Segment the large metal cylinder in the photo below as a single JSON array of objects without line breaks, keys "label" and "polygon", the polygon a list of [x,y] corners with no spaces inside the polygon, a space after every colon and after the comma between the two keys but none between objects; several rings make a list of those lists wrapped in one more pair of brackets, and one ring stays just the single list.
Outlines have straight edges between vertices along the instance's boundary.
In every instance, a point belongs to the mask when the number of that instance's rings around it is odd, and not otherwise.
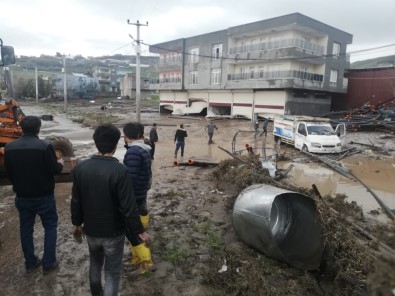
[{"label": "large metal cylinder", "polygon": [[319,268],[324,245],[321,226],[317,218],[316,206],[313,200],[305,195],[264,184],[257,184],[249,187],[242,191],[236,200],[233,211],[233,225],[236,232],[240,239],[248,245],[270,257],[272,257],[289,264],[299,269],[308,270],[314,270]]}]

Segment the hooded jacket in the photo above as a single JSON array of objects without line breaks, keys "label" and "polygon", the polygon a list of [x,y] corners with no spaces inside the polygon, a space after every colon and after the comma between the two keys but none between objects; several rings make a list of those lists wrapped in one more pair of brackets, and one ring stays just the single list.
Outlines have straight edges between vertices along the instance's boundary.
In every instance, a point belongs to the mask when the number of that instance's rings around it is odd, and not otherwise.
[{"label": "hooded jacket", "polygon": [[151,161],[151,153],[150,155],[151,148],[149,145],[145,144],[143,140],[136,140],[126,145],[125,146],[127,150],[123,162],[126,167],[127,167],[132,180],[135,194],[137,200],[145,199],[147,195],[147,192],[150,188],[152,180]]}]

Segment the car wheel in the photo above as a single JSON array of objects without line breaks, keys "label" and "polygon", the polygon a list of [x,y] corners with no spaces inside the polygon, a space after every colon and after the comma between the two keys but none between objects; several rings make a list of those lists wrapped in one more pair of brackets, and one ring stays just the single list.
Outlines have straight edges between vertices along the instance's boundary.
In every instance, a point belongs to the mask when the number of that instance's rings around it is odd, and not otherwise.
[{"label": "car wheel", "polygon": [[306,145],[303,145],[302,150],[304,152],[308,152],[308,149]]}]

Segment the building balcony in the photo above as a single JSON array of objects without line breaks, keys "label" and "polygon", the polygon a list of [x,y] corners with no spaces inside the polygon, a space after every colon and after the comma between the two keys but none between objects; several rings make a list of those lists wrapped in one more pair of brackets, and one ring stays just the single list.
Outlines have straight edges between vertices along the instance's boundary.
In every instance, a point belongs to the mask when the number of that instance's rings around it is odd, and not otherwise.
[{"label": "building balcony", "polygon": [[226,88],[295,88],[301,88],[323,90],[324,84],[324,76],[321,74],[311,73],[293,70],[287,70],[285,71],[276,71],[261,73],[235,74],[228,74],[228,76]]},{"label": "building balcony", "polygon": [[182,84],[181,79],[152,79],[150,80],[149,89],[152,90],[170,90],[175,89],[173,90],[178,90],[182,88]]},{"label": "building balcony", "polygon": [[151,66],[152,71],[160,72],[162,71],[166,71],[181,70],[182,66],[182,62],[180,61],[168,61],[166,62],[160,62]]},{"label": "building balcony", "polygon": [[98,81],[101,83],[110,83],[111,81],[111,79],[109,78],[97,77]]},{"label": "building balcony", "polygon": [[306,80],[321,82],[323,81],[323,75],[321,74],[312,73],[294,70],[285,70],[283,71],[270,71],[262,73],[255,73],[233,74],[228,74],[228,81],[243,80],[260,80],[281,79],[288,79],[292,78]]},{"label": "building balcony", "polygon": [[[232,54],[229,55],[230,60],[228,60],[229,64],[253,64],[266,63],[280,61],[295,60],[299,62],[306,62],[312,64],[325,64],[325,59],[323,55],[318,55],[308,50],[293,47],[291,48],[284,48],[273,50],[267,50],[261,51]],[[230,59],[234,59],[233,61]]]},{"label": "building balcony", "polygon": [[289,39],[276,40],[274,41],[261,43],[235,47],[231,47],[229,50],[229,54],[237,54],[255,52],[270,50],[276,50],[284,48],[289,48],[294,47],[311,52],[312,54],[319,55],[325,55],[325,47],[321,45],[314,43],[309,42],[305,40],[297,38],[291,38]]}]

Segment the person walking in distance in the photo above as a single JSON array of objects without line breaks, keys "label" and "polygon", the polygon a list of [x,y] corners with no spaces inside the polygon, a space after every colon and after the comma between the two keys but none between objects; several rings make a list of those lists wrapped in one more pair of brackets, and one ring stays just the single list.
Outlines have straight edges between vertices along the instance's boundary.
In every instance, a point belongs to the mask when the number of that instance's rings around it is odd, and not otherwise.
[{"label": "person walking in distance", "polygon": [[151,146],[151,159],[154,160],[155,148],[155,143],[158,142],[157,125],[156,123],[153,123],[152,127],[149,134],[149,139]]},{"label": "person walking in distance", "polygon": [[[113,156],[120,138],[121,134],[118,128],[111,124],[105,124],[97,127],[94,132],[93,137],[96,147],[99,153],[77,164],[72,172],[73,180],[71,206],[71,219],[74,226],[73,231],[74,237],[80,240],[82,234],[86,235],[90,258],[89,276],[91,295],[118,295],[119,288],[122,272],[122,262],[126,229],[137,235],[146,245],[150,245],[150,237],[142,225],[133,189],[133,184],[128,169]],[[104,267],[104,290],[101,282],[103,265]]]},{"label": "person walking in distance", "polygon": [[255,132],[254,137],[256,137],[259,133],[259,121],[257,120],[255,120],[254,127]]},{"label": "person walking in distance", "polygon": [[[151,162],[151,147],[144,143],[144,127],[141,123],[127,123],[123,128],[126,151],[123,162],[128,169],[130,177],[132,181],[137,205],[139,212],[141,221],[145,229],[148,229],[149,219],[147,204],[147,193],[151,186],[152,179]],[[152,260],[150,248],[144,244],[136,234],[127,231],[126,235],[129,241],[132,257],[131,264],[135,267],[139,267],[139,273],[142,274],[155,270],[154,265]]]},{"label": "person walking in distance", "polygon": [[218,129],[214,123],[212,122],[214,121],[210,121],[208,125],[207,125],[205,129],[207,129],[208,133],[208,135],[209,139],[208,144],[213,144],[212,137],[213,139],[214,129],[218,130]]},{"label": "person walking in distance", "polygon": [[261,137],[264,133],[266,138],[267,136],[267,132],[268,122],[269,122],[268,118],[265,118],[265,120],[263,124],[263,130],[261,134],[260,135]]},{"label": "person walking in distance", "polygon": [[176,131],[174,139],[174,143],[176,144],[175,154],[175,158],[177,158],[178,151],[181,147],[181,157],[185,156],[184,155],[185,139],[185,137],[189,136],[187,135],[187,131],[184,128],[183,124],[180,124],[179,128]]},{"label": "person walking in distance", "polygon": [[[57,160],[52,144],[38,138],[41,126],[41,119],[35,116],[26,116],[20,123],[23,133],[22,137],[12,142],[6,144],[4,157],[5,167],[9,178],[13,186],[13,190],[16,194],[15,205],[18,210],[20,223],[19,227],[20,233],[21,244],[25,261],[25,267],[27,272],[31,272],[42,265],[44,275],[58,268],[58,264],[56,252],[58,217],[54,192],[55,186],[54,175],[61,172],[63,168],[63,159]],[[44,242],[44,250],[42,260],[37,257],[35,253],[33,237],[34,227],[36,215],[40,216],[41,222],[44,228],[45,233]]]}]

